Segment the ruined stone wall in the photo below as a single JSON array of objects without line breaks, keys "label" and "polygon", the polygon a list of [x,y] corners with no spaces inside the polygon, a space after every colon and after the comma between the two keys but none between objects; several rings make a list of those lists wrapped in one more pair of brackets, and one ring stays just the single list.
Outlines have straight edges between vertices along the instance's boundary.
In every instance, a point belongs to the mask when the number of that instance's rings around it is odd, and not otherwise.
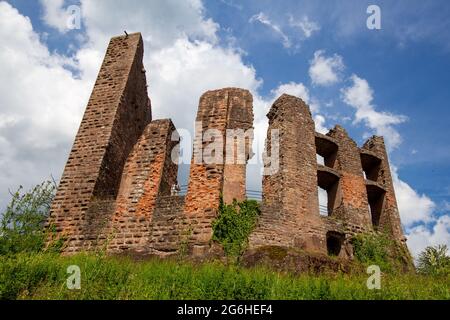
[{"label": "ruined stone wall", "polygon": [[172,141],[172,133],[176,130],[171,120],[153,120],[146,128],[127,160],[122,176],[119,193],[116,202],[115,213],[110,222],[110,227],[104,232],[112,238],[108,240],[108,251],[117,252],[126,250],[147,253],[151,251],[152,232],[155,208],[159,197],[170,196],[171,186],[176,183],[178,165],[171,159],[172,151],[179,141]]},{"label": "ruined stone wall", "polygon": [[[318,212],[317,173],[315,142],[315,127],[308,107],[301,99],[288,95],[282,95],[273,105],[268,115],[269,120],[268,147],[271,146],[271,130],[279,130],[279,170],[263,177],[263,205],[261,218],[255,231],[250,238],[250,247],[269,245],[276,245],[306,248],[318,248],[323,239],[318,238],[316,234],[310,232],[310,228],[320,223]],[[268,151],[268,157],[273,151],[274,144]]]},{"label": "ruined stone wall", "polygon": [[[227,129],[239,129],[246,130],[253,127],[252,97],[248,90],[234,88],[227,88],[219,90],[205,92],[200,99],[196,121],[202,128],[197,128],[194,143],[194,151],[190,170],[189,183],[184,210],[193,228],[192,243],[205,244],[211,239],[212,233],[211,223],[216,218],[221,193],[228,203],[234,198],[241,199],[245,198],[245,168],[247,156],[243,164],[229,165],[224,163],[226,156],[226,137]],[[216,138],[208,134],[208,129],[216,129],[223,142],[213,153],[211,147]],[[216,156],[211,162],[205,158],[205,154]]]},{"label": "ruined stone wall", "polygon": [[[268,115],[269,121],[269,129],[266,142],[266,160],[274,150],[273,130],[279,130],[279,170],[269,175],[263,177],[263,193],[262,214],[255,230],[250,237],[250,250],[269,245],[283,246],[338,255],[350,259],[353,254],[350,240],[357,233],[385,230],[397,240],[402,241],[403,236],[383,138],[373,137],[360,149],[343,128],[338,125],[325,135],[315,132],[314,125],[308,106],[300,99],[283,94],[273,105]],[[328,199],[327,216],[320,216],[317,186],[327,191]],[[316,154],[324,158],[323,164],[319,164],[316,158]],[[267,167],[273,163],[264,163]]]},{"label": "ruined stone wall", "polygon": [[104,240],[104,236],[98,233],[113,214],[114,200],[118,191],[123,167],[128,155],[145,127],[152,120],[149,99],[147,93],[145,71],[142,63],[143,53],[143,42],[140,34],[112,38],[110,42],[102,65],[73,146],[60,183],[57,194],[51,208],[49,224],[54,225],[59,236],[66,238],[66,252],[73,252],[95,246],[97,240]]},{"label": "ruined stone wall", "polygon": [[175,196],[163,196],[159,198],[152,222],[152,237],[151,246],[153,253],[162,256],[178,253],[182,250],[188,250],[188,245],[191,233],[187,219],[183,211],[185,197],[183,196],[173,195]]},{"label": "ruined stone wall", "polygon": [[344,128],[340,126],[335,126],[327,135],[334,138],[338,146],[337,158],[335,168],[340,175],[339,183],[340,203],[337,204],[336,209],[330,214],[339,219],[357,225],[364,229],[371,230],[371,225],[370,214],[368,210],[369,205],[366,189],[365,179],[363,173],[359,149],[356,143],[348,135]]},{"label": "ruined stone wall", "polygon": [[368,179],[368,189],[369,195],[375,198],[374,204],[382,208],[373,207],[372,211],[373,215],[378,208],[380,217],[374,217],[377,221],[373,222],[380,231],[384,230],[391,234],[395,240],[402,242],[406,242],[403,232],[395,194],[389,162],[383,138],[378,136],[373,136],[362,146],[361,153],[362,158],[376,158],[380,159],[368,167],[369,174]]},{"label": "ruined stone wall", "polygon": [[[151,120],[151,109],[143,63],[143,45],[140,33],[111,39],[100,71],[67,163],[52,207],[48,224],[55,227],[58,237],[66,238],[65,253],[104,248],[113,253],[131,252],[167,256],[190,248],[194,254],[211,253],[212,224],[217,215],[221,194],[226,203],[246,199],[246,163],[252,156],[253,123],[252,96],[248,90],[229,88],[205,92],[200,99],[196,121],[200,127],[196,131],[187,196],[171,195],[171,187],[177,183],[177,162],[172,157],[178,141],[173,141],[172,136],[176,129],[170,120]],[[336,255],[348,258],[352,258],[351,237],[355,234],[370,231],[387,231],[398,243],[404,241],[385,145],[382,137],[372,137],[360,149],[341,126],[337,126],[325,135],[316,132],[309,108],[301,99],[288,95],[283,95],[274,102],[268,115],[269,123],[266,144],[265,166],[273,169],[263,177],[263,192],[262,213],[257,226],[249,238],[250,249],[266,246],[281,246]],[[327,216],[321,216],[319,208],[318,187],[325,189],[328,195]],[[324,158],[324,164],[317,163],[316,154]]]}]

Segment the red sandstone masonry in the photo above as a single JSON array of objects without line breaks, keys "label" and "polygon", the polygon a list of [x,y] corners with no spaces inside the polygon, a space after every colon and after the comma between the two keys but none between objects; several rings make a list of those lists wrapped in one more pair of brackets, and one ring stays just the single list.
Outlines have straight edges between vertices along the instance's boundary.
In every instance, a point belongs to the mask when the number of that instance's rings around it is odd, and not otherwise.
[{"label": "red sandstone masonry", "polygon": [[[273,105],[268,115],[269,121],[269,130],[266,143],[266,154],[271,155],[271,130],[276,129],[280,130],[279,163],[281,168],[277,173],[263,177],[263,194],[262,215],[257,227],[250,237],[250,249],[271,245],[300,248],[308,251],[331,252],[333,241],[338,241],[341,248],[338,255],[350,259],[353,254],[350,242],[352,236],[362,232],[368,232],[384,229],[397,241],[404,241],[384,143],[382,137],[372,137],[361,150],[341,126],[337,126],[326,135],[315,133],[314,124],[308,106],[301,100],[293,96],[283,95]],[[320,216],[317,195],[317,184],[328,191],[328,208],[329,216]],[[324,165],[317,164],[316,153],[324,157]]]},{"label": "red sandstone masonry", "polygon": [[172,141],[172,134],[176,129],[170,120],[154,120],[147,126],[128,159],[123,172],[119,193],[116,202],[116,212],[112,219],[110,229],[106,232],[113,238],[108,243],[108,250],[114,252],[128,251],[145,252],[149,253],[151,248],[153,215],[155,210],[158,198],[170,195],[172,185],[176,183],[178,165],[171,160],[172,150],[179,141]]},{"label": "red sandstone masonry", "polygon": [[381,193],[378,205],[382,206],[378,224],[378,229],[387,231],[396,240],[400,242],[406,242],[402,228],[391,174],[389,162],[383,138],[378,136],[374,136],[365,143],[361,149],[362,154],[361,155],[363,158],[363,154],[368,155],[368,152],[372,152],[379,160],[378,165],[374,167],[371,173],[370,181],[374,181],[377,185],[370,184],[367,186],[369,191],[374,194],[377,191]]},{"label": "red sandstone masonry", "polygon": [[[194,142],[194,152],[190,170],[189,185],[184,210],[193,227],[193,243],[205,244],[211,239],[212,233],[211,223],[216,216],[221,192],[227,204],[234,199],[245,199],[245,164],[226,166],[222,163],[207,164],[201,154],[195,152],[204,150],[211,142],[201,138],[207,129],[216,129],[221,132],[224,143],[222,150],[215,151],[224,154],[223,161],[226,157],[226,129],[239,129],[246,130],[252,128],[253,121],[252,100],[251,94],[246,90],[235,88],[227,88],[219,90],[206,92],[200,99],[196,121],[202,123],[202,131],[197,130]],[[201,162],[195,164],[196,159]]]},{"label": "red sandstone masonry", "polygon": [[266,146],[268,156],[271,151],[271,130],[279,129],[279,172],[263,177],[263,205],[261,219],[255,231],[250,238],[250,247],[256,247],[268,245],[277,245],[291,247],[297,247],[314,250],[319,250],[323,245],[323,236],[310,233],[310,227],[320,224],[320,219],[318,212],[317,173],[315,142],[315,133],[314,124],[308,106],[299,98],[288,95],[283,95],[274,102],[268,115],[269,121],[268,139]]},{"label": "red sandstone masonry", "polygon": [[341,200],[334,212],[334,216],[342,220],[359,226],[368,230],[372,230],[370,215],[368,208],[369,207],[365,181],[360,156],[359,149],[356,143],[348,135],[344,128],[340,126],[335,126],[327,135],[334,138],[338,146],[337,159],[335,169],[340,173],[339,190]]},{"label": "red sandstone masonry", "polygon": [[101,68],[63,174],[50,214],[49,224],[54,225],[60,236],[64,236],[67,240],[65,252],[73,252],[97,246],[98,240],[105,240],[105,236],[99,233],[111,217],[114,207],[114,200],[118,192],[123,166],[129,153],[145,127],[151,120],[151,113],[149,99],[147,95],[145,71],[142,63],[143,53],[143,42],[140,34],[130,34],[132,35],[112,38],[109,45]]}]

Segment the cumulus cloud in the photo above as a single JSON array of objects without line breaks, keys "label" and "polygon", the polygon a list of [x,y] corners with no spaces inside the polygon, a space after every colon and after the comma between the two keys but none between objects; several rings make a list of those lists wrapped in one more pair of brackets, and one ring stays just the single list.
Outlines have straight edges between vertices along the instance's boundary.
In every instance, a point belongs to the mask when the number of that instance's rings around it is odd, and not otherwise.
[{"label": "cumulus cloud", "polygon": [[402,223],[407,229],[416,223],[425,223],[433,221],[433,213],[436,208],[435,203],[430,198],[423,194],[419,194],[407,183],[399,179],[397,167],[391,166],[392,177]]},{"label": "cumulus cloud", "polygon": [[448,214],[448,209],[445,204],[439,207],[428,197],[424,194],[420,194],[416,191],[408,184],[400,179],[398,175],[398,170],[396,166],[391,166],[392,176],[400,215],[407,239],[407,244],[413,256],[417,258],[418,254],[424,250],[428,246],[433,246],[441,244],[447,244],[450,248],[450,217]]},{"label": "cumulus cloud", "polygon": [[413,256],[417,258],[418,254],[424,250],[428,246],[433,246],[440,245],[444,244],[450,247],[450,215],[443,215],[436,219],[433,223],[431,229],[424,225],[420,225],[413,228],[407,232],[408,246],[413,255]]},{"label": "cumulus cloud", "polygon": [[325,51],[319,50],[314,53],[314,57],[310,62],[309,74],[312,82],[315,85],[328,86],[332,85],[336,83],[340,80],[340,73],[344,70],[345,66],[342,58],[340,55],[334,54],[333,56],[327,57],[325,55]]},{"label": "cumulus cloud", "polygon": [[65,68],[68,62],[66,58],[49,52],[47,48],[39,39],[39,35],[35,33],[29,19],[23,16],[7,2],[0,2],[0,68],[0,95],[1,99],[0,122],[0,206],[4,205],[8,194],[8,188],[17,188],[19,184],[27,185],[41,182],[52,173],[56,176],[60,174],[67,157],[67,151],[81,118],[82,112],[85,106],[92,81],[81,81]]},{"label": "cumulus cloud", "polygon": [[352,85],[341,90],[343,101],[349,105],[356,109],[355,118],[354,123],[364,122],[367,127],[375,131],[377,135],[380,135],[385,137],[388,149],[391,150],[399,146],[402,141],[401,135],[399,133],[393,126],[405,122],[408,118],[402,115],[398,115],[386,112],[377,111],[373,103],[373,91],[366,80],[358,77],[359,76],[353,74],[351,77]]},{"label": "cumulus cloud", "polygon": [[310,102],[310,98],[309,91],[303,83],[290,82],[285,84],[281,84],[276,88],[272,91],[273,96],[276,98],[282,95],[283,94],[287,94],[299,97],[300,98],[306,103],[308,104]]},{"label": "cumulus cloud", "polygon": [[44,10],[42,19],[47,25],[52,27],[63,33],[68,31],[68,22],[70,19],[70,13],[64,7],[64,0],[39,0]]}]

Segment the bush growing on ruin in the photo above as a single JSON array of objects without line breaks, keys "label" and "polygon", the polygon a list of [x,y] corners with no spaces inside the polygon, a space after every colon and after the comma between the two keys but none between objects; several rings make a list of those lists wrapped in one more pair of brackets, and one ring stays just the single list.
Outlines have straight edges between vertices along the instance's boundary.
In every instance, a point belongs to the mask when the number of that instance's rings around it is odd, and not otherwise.
[{"label": "bush growing on ruin", "polygon": [[394,246],[393,241],[389,239],[387,235],[381,233],[379,234],[359,234],[353,237],[352,242],[354,253],[355,258],[360,262],[366,265],[376,265],[380,266],[381,270],[385,272],[389,272],[393,271],[393,267],[392,262],[390,258],[389,252]]},{"label": "bush growing on ruin", "polygon": [[45,181],[25,193],[21,185],[16,192],[11,194],[12,198],[6,209],[2,214],[0,222],[0,254],[14,254],[20,252],[37,252],[42,250],[44,246],[45,240],[44,224],[49,214],[51,203],[54,197],[56,189],[56,184],[52,181]]},{"label": "bush growing on ruin", "polygon": [[233,201],[232,205],[226,205],[221,198],[220,202],[218,218],[213,223],[213,240],[217,241],[221,243],[227,256],[237,257],[241,255],[247,246],[248,238],[255,226],[260,212],[258,202],[254,200],[246,200],[242,202]]}]

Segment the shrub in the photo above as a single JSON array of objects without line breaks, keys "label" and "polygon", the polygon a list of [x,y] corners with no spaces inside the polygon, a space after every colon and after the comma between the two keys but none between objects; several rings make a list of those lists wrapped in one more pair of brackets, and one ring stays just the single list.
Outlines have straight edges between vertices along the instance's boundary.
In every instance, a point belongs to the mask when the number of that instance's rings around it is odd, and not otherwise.
[{"label": "shrub", "polygon": [[430,246],[426,248],[423,252],[421,252],[418,258],[417,268],[420,273],[428,275],[446,275],[450,274],[450,258],[447,253],[448,253],[448,249],[446,245],[439,245],[434,247]]},{"label": "shrub", "polygon": [[227,255],[237,257],[241,255],[245,249],[248,241],[248,237],[256,225],[257,219],[260,213],[259,206],[256,200],[246,200],[242,202],[233,201],[231,205],[225,205],[221,198],[220,202],[218,218],[213,223],[213,240],[217,241],[222,244],[224,250]]},{"label": "shrub", "polygon": [[45,241],[44,224],[49,214],[50,206],[56,191],[56,186],[54,182],[48,181],[36,186],[28,192],[23,193],[22,185],[15,193],[12,194],[12,198],[6,210],[2,215],[0,222],[0,254],[12,254],[20,252],[37,252],[43,249]]},{"label": "shrub", "polygon": [[390,252],[395,249],[395,245],[392,240],[388,238],[385,234],[378,233],[376,234],[360,234],[353,237],[352,242],[355,258],[360,262],[366,265],[378,265],[383,271],[388,272],[394,271],[397,266],[393,265],[393,262],[390,256]]}]

